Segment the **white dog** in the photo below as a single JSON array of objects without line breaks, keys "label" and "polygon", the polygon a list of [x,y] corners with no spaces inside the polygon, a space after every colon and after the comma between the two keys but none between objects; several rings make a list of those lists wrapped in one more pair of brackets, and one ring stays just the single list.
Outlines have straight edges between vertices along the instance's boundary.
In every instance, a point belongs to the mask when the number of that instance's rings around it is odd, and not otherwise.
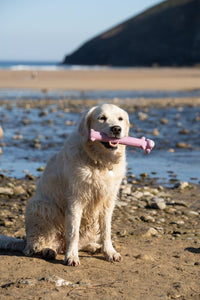
[{"label": "white dog", "polygon": [[[76,266],[80,264],[78,254],[78,250],[94,252],[100,248],[108,261],[121,261],[121,255],[117,253],[112,244],[111,237],[111,220],[114,207],[120,184],[125,174],[126,169],[125,146],[107,142],[105,143],[97,141],[93,142],[88,139],[90,128],[106,133],[110,137],[121,138],[128,135],[129,127],[129,122],[128,115],[125,111],[114,105],[108,104],[104,104],[92,108],[83,115],[77,130],[69,136],[60,152],[51,157],[47,164],[45,170],[38,183],[35,196],[27,203],[26,210],[26,234],[27,238],[24,251],[26,255],[31,255],[35,253],[41,253],[45,258],[54,259],[57,253],[65,253],[65,258],[64,263],[71,266]],[[0,249],[2,245],[3,238],[0,237]]]}]

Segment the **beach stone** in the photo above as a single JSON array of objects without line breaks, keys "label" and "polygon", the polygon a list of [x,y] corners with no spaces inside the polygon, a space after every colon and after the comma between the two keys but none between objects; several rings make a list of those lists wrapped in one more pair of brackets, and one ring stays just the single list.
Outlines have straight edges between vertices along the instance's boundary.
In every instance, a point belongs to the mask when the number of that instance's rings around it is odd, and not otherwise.
[{"label": "beach stone", "polygon": [[174,188],[178,188],[182,190],[191,186],[189,184],[188,182],[184,182],[180,181],[182,182],[177,182],[174,186]]},{"label": "beach stone", "polygon": [[160,121],[161,124],[165,125],[169,123],[169,120],[166,118],[161,118]]},{"label": "beach stone", "polygon": [[31,120],[28,118],[24,118],[26,119],[22,119],[22,121],[21,121],[23,125],[27,125],[31,124]]},{"label": "beach stone", "polygon": [[10,195],[8,196],[13,195],[13,189],[8,187],[0,187],[0,195]]},{"label": "beach stone", "polygon": [[155,129],[154,128],[152,132],[154,136],[159,136],[160,134],[159,130],[156,128]]},{"label": "beach stone", "polygon": [[124,186],[126,187],[122,189],[122,194],[129,194],[130,196],[131,192],[131,185],[126,185],[128,186]]},{"label": "beach stone", "polygon": [[26,193],[26,192],[23,187],[19,185],[19,186],[14,187],[14,190],[13,191],[16,196],[18,196]]},{"label": "beach stone", "polygon": [[140,217],[141,220],[145,222],[153,222],[154,224],[155,220],[152,216],[148,215],[144,215]]},{"label": "beach stone", "polygon": [[189,212],[188,210],[188,215],[193,216],[199,216],[199,213],[195,211],[190,210]]},{"label": "beach stone", "polygon": [[164,210],[166,208],[166,204],[164,199],[163,198],[155,197],[151,199],[150,207],[156,209]]},{"label": "beach stone", "polygon": [[179,133],[179,134],[183,134],[184,135],[189,133],[187,129],[184,128],[180,130]]},{"label": "beach stone", "polygon": [[147,114],[143,112],[138,112],[138,118],[143,121],[147,120],[148,118],[148,114]]},{"label": "beach stone", "polygon": [[137,254],[139,255],[133,257],[136,259],[140,259],[141,260],[148,261],[152,262],[155,261],[153,257],[149,255],[145,254]]},{"label": "beach stone", "polygon": [[51,275],[47,277],[45,277],[40,279],[40,281],[44,281],[42,280],[52,283],[56,284],[54,285],[58,287],[64,286],[67,286],[72,284],[72,282],[68,281],[67,281],[64,279],[56,275]]},{"label": "beach stone", "polygon": [[45,166],[40,166],[42,167],[37,168],[38,173],[39,172],[43,172],[45,168]]},{"label": "beach stone", "polygon": [[2,127],[0,125],[0,140],[3,136],[4,132]]},{"label": "beach stone", "polygon": [[151,227],[148,229],[147,230],[145,233],[143,233],[142,237],[150,237],[159,236],[159,233],[155,228]]},{"label": "beach stone", "polygon": [[37,115],[40,117],[47,116],[48,114],[48,112],[43,110]]},{"label": "beach stone", "polygon": [[3,151],[1,147],[0,148],[0,155],[2,155]]},{"label": "beach stone", "polygon": [[191,145],[187,143],[182,142],[178,142],[176,145],[177,148],[182,148],[186,149],[191,148]]},{"label": "beach stone", "polygon": [[15,140],[22,140],[23,138],[24,137],[20,134],[16,134],[18,135],[13,135],[12,139]]},{"label": "beach stone", "polygon": [[139,191],[135,191],[137,192],[132,193],[132,195],[134,198],[139,199],[143,197],[145,195],[141,192]]},{"label": "beach stone", "polygon": [[142,173],[139,175],[143,178],[145,178],[149,175],[145,172],[143,173]]}]

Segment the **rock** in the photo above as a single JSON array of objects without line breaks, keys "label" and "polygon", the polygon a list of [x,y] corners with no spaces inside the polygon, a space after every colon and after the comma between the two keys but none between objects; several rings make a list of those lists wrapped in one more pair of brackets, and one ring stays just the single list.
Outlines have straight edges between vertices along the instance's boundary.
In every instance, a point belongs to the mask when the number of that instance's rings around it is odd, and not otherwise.
[{"label": "rock", "polygon": [[123,206],[127,206],[127,203],[123,201],[116,201],[116,206],[120,207]]},{"label": "rock", "polygon": [[193,210],[189,211],[188,210],[188,215],[193,216],[199,216],[199,213],[195,211],[191,211]]},{"label": "rock", "polygon": [[0,187],[0,195],[10,195],[8,196],[13,195],[13,189],[11,188],[4,187]]},{"label": "rock", "polygon": [[184,128],[180,130],[179,133],[179,134],[183,134],[184,135],[189,133],[187,129]]},{"label": "rock", "polygon": [[149,205],[151,208],[163,210],[166,208],[165,200],[163,198],[155,197],[151,199],[151,203]]},{"label": "rock", "polygon": [[28,118],[23,118],[25,119],[21,119],[23,120],[21,121],[23,125],[27,125],[31,124],[31,120]]},{"label": "rock", "polygon": [[128,195],[126,194],[130,195],[131,193],[131,185],[126,185],[122,190],[121,192],[123,193],[121,194],[125,194]]},{"label": "rock", "polygon": [[22,140],[23,138],[24,137],[20,134],[15,134],[17,135],[13,135],[12,139],[15,140]]},{"label": "rock", "polygon": [[187,149],[191,148],[191,145],[187,143],[182,142],[178,142],[176,145],[177,148],[182,148]]},{"label": "rock", "polygon": [[68,120],[64,123],[68,126],[72,126],[76,125],[76,122],[69,120]]},{"label": "rock", "polygon": [[142,112],[138,112],[138,118],[143,121],[144,121],[148,119],[148,115],[146,113]]},{"label": "rock", "polygon": [[141,259],[139,260],[149,261],[153,262],[154,260],[155,259],[151,256],[146,254],[139,254],[133,257],[136,259]]},{"label": "rock", "polygon": [[45,168],[45,166],[40,166],[42,167],[37,168],[38,173],[39,172],[43,172]]},{"label": "rock", "polygon": [[139,191],[135,191],[137,192],[132,193],[133,198],[139,199],[143,197],[145,195],[141,192]]},{"label": "rock", "polygon": [[16,186],[13,191],[16,196],[18,196],[26,193],[26,192],[23,187],[19,185],[20,186]]},{"label": "rock", "polygon": [[160,123],[165,125],[169,123],[169,120],[166,118],[161,118],[160,121]]},{"label": "rock", "polygon": [[182,190],[191,186],[189,184],[188,182],[177,182],[174,186],[174,188],[178,188]]},{"label": "rock", "polygon": [[47,116],[48,114],[48,112],[43,110],[44,111],[42,111],[37,115],[40,117]]},{"label": "rock", "polygon": [[4,132],[2,127],[0,125],[0,140],[3,136]]},{"label": "rock", "polygon": [[145,178],[149,175],[145,172],[143,173],[142,173],[139,175],[143,178]]},{"label": "rock", "polygon": [[159,136],[160,134],[160,133],[156,127],[155,130],[154,128],[152,132],[154,136]]},{"label": "rock", "polygon": [[152,216],[148,215],[144,215],[140,217],[141,220],[145,222],[153,222],[154,224],[155,220]]},{"label": "rock", "polygon": [[44,281],[42,280],[52,283],[56,284],[54,285],[58,287],[64,286],[67,286],[72,284],[72,282],[68,281],[64,280],[66,279],[60,278],[59,276],[53,275],[49,275],[51,276],[45,277],[40,279],[40,281]]},{"label": "rock", "polygon": [[150,227],[146,232],[142,234],[142,237],[148,237],[159,236],[159,232],[155,229],[156,228]]}]

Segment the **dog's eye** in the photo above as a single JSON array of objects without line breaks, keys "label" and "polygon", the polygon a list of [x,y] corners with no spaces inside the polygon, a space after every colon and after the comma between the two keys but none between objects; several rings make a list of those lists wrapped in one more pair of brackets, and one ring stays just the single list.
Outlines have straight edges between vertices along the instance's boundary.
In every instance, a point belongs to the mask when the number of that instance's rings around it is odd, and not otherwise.
[{"label": "dog's eye", "polygon": [[98,118],[98,119],[105,122],[107,120],[106,116],[103,115]]},{"label": "dog's eye", "polygon": [[123,121],[123,118],[121,117],[118,118],[119,121]]}]

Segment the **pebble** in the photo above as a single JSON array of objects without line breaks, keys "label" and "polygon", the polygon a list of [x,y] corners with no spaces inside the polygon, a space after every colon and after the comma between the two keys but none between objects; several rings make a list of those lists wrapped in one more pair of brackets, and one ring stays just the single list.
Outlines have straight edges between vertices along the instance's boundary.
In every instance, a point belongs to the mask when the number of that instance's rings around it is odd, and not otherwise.
[{"label": "pebble", "polygon": [[160,123],[165,125],[169,123],[169,120],[166,118],[161,118],[160,121]]},{"label": "pebble", "polygon": [[131,193],[131,185],[126,185],[121,191],[122,195],[127,194],[125,195],[130,195]]},{"label": "pebble", "polygon": [[52,283],[56,284],[54,285],[58,287],[59,287],[71,285],[73,283],[69,281],[67,281],[64,279],[56,275],[50,275],[50,276],[42,278],[41,280],[40,278],[40,281],[44,281],[42,280]]},{"label": "pebble", "polygon": [[40,166],[42,167],[37,168],[38,173],[39,172],[43,172],[45,168],[45,166]]},{"label": "pebble", "polygon": [[188,182],[184,182],[180,181],[182,182],[177,182],[174,186],[174,188],[178,188],[182,190],[191,186],[189,184]]},{"label": "pebble", "polygon": [[0,195],[10,195],[8,196],[13,195],[13,189],[12,188],[4,187],[0,187]]},{"label": "pebble", "polygon": [[184,135],[189,133],[187,129],[184,128],[180,130],[179,133],[179,134],[183,134]]},{"label": "pebble", "polygon": [[145,216],[141,216],[140,219],[145,222],[153,222],[154,224],[155,220],[152,216],[148,215],[143,215]]},{"label": "pebble", "polygon": [[166,204],[164,199],[163,198],[155,197],[153,198],[152,198],[150,203],[149,204],[150,207],[156,209],[164,210],[166,208]]},{"label": "pebble", "polygon": [[144,195],[145,194],[139,191],[134,192],[132,194],[133,198],[139,199],[143,197]]},{"label": "pebble", "polygon": [[195,211],[191,211],[193,210],[189,211],[188,210],[188,215],[193,216],[199,216],[199,213]]},{"label": "pebble", "polygon": [[182,148],[186,149],[191,148],[191,145],[187,143],[182,142],[178,142],[176,145],[177,148]]},{"label": "pebble", "polygon": [[31,124],[31,120],[28,118],[23,118],[25,119],[21,119],[23,120],[21,121],[23,125],[27,125]]},{"label": "pebble", "polygon": [[159,236],[159,233],[155,228],[151,227],[144,233],[143,233],[142,237],[148,237]]},{"label": "pebble", "polygon": [[4,132],[2,127],[0,125],[0,140],[3,136]]},{"label": "pebble", "polygon": [[147,120],[148,118],[148,114],[147,114],[143,112],[138,112],[138,118],[143,121]]},{"label": "pebble", "polygon": [[22,140],[23,138],[24,137],[20,134],[16,134],[18,135],[13,135],[12,139],[15,140]]},{"label": "pebble", "polygon": [[16,196],[19,196],[26,193],[26,192],[23,187],[19,185],[20,186],[16,186],[13,191]]},{"label": "pebble", "polygon": [[151,256],[146,254],[139,254],[133,257],[136,259],[141,259],[139,260],[149,261],[153,262],[154,260],[155,259]]},{"label": "pebble", "polygon": [[160,133],[156,127],[155,130],[154,128],[152,132],[154,136],[159,136],[160,134]]}]

